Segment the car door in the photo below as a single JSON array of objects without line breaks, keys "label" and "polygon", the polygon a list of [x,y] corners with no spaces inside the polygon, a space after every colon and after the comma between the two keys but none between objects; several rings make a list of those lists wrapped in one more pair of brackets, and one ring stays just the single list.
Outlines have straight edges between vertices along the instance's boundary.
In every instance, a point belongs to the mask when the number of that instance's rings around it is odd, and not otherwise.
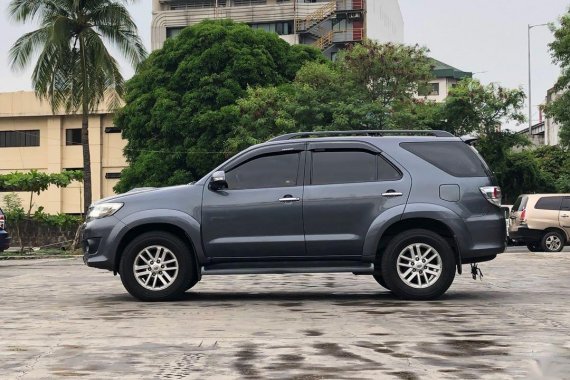
[{"label": "car door", "polygon": [[295,143],[260,148],[246,154],[222,168],[226,173],[227,189],[215,191],[205,185],[203,196],[202,221],[202,233],[206,255],[213,259],[280,257],[305,256],[305,247],[302,214],[303,184],[305,153],[305,143]]},{"label": "car door", "polygon": [[560,225],[565,231],[567,240],[570,240],[570,196],[567,196],[563,198],[560,211],[559,219]]},{"label": "car door", "polygon": [[409,174],[390,162],[375,146],[362,142],[315,142],[308,145],[303,209],[307,255],[313,257],[349,258],[362,256],[365,237],[373,221],[386,210],[406,203],[411,185]]}]

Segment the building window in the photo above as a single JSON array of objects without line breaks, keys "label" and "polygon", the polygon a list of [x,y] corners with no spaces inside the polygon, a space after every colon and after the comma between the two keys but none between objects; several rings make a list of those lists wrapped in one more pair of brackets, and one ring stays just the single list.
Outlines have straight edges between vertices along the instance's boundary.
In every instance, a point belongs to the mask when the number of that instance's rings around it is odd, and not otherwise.
[{"label": "building window", "polygon": [[105,178],[108,179],[120,179],[121,177],[121,173],[119,172],[109,172],[105,174]]},{"label": "building window", "polygon": [[167,27],[166,30],[166,37],[169,38],[173,38],[177,36],[181,33],[184,28],[185,27]]},{"label": "building window", "polygon": [[118,127],[106,127],[105,129],[105,133],[121,133],[121,129]]},{"label": "building window", "polygon": [[40,130],[20,130],[18,131],[0,131],[0,148],[19,147],[35,147],[40,146]]},{"label": "building window", "polygon": [[252,29],[262,29],[268,32],[273,32],[279,35],[287,35],[294,34],[293,21],[285,21],[287,22],[265,23],[259,23],[251,24]]},{"label": "building window", "polygon": [[419,95],[422,96],[438,96],[440,93],[439,83],[428,83],[427,85],[419,89]]},{"label": "building window", "polygon": [[66,145],[70,146],[71,145],[81,145],[82,143],[81,135],[82,129],[80,128],[76,128],[72,129],[66,129]]}]

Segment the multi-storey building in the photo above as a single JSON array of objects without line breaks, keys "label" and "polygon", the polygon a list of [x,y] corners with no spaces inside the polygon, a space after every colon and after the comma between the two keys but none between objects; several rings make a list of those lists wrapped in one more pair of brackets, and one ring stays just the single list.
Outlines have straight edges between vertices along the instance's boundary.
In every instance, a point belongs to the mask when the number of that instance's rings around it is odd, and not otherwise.
[{"label": "multi-storey building", "polygon": [[[34,169],[42,172],[55,173],[69,169],[82,171],[83,163],[81,140],[81,116],[58,111],[54,115],[48,103],[38,100],[33,92],[13,92],[0,94],[0,174],[18,171],[25,172]],[[89,130],[92,177],[92,195],[94,200],[113,195],[113,187],[118,181],[121,171],[127,165],[123,153],[125,142],[121,137],[120,130],[114,127],[112,112],[102,107],[89,115]],[[75,182],[63,189],[53,186],[33,199],[36,206],[43,206],[48,213],[64,213],[77,214],[83,211],[83,183]],[[24,205],[29,201],[29,193],[19,193]],[[0,192],[0,205],[5,194]]]},{"label": "multi-storey building", "polygon": [[443,102],[447,97],[451,89],[461,80],[467,78],[471,78],[473,74],[470,72],[463,71],[444,63],[434,59],[432,59],[434,68],[432,72],[434,77],[434,79],[429,82],[429,87],[425,90],[421,92],[419,96],[428,100],[439,102]]},{"label": "multi-storey building", "polygon": [[153,17],[151,33],[152,50],[161,48],[166,39],[174,36],[187,26],[195,24],[205,19],[232,19],[239,22],[247,23],[252,27],[275,32],[291,44],[309,44],[317,47],[328,57],[333,59],[338,50],[350,43],[361,41],[365,38],[375,39],[381,42],[403,42],[403,19],[397,0],[153,0]]}]

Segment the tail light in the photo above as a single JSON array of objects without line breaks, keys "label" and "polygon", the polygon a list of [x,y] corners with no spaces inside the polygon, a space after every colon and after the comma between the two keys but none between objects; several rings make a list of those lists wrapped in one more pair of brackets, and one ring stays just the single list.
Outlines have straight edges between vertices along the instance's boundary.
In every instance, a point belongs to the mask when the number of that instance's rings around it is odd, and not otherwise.
[{"label": "tail light", "polygon": [[520,223],[522,224],[526,223],[526,209],[527,208],[523,209],[520,215]]},{"label": "tail light", "polygon": [[0,229],[4,229],[5,227],[5,216],[2,214],[0,214]]},{"label": "tail light", "polygon": [[480,187],[480,191],[489,202],[497,206],[501,206],[501,199],[502,195],[500,187],[496,186],[488,186],[484,187]]}]

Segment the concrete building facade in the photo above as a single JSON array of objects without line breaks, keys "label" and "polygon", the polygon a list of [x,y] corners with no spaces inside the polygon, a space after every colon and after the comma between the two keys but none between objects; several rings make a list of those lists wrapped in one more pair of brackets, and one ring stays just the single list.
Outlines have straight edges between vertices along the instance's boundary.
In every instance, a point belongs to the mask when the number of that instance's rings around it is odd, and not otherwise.
[{"label": "concrete building facade", "polygon": [[404,35],[404,24],[399,5],[397,0],[153,0],[153,15],[151,31],[151,46],[153,50],[161,48],[167,38],[176,36],[184,27],[198,23],[205,19],[231,19],[248,24],[252,27],[274,32],[291,44],[308,44],[317,47],[329,58],[334,59],[336,52],[347,44],[361,41],[365,38],[375,39],[381,42],[394,42],[403,43]]},{"label": "concrete building facade", "polygon": [[[0,174],[18,171],[23,172],[35,169],[43,172],[56,173],[69,169],[82,170],[83,164],[81,140],[81,116],[57,112],[54,115],[48,103],[38,100],[33,92],[0,93]],[[92,172],[92,188],[94,201],[113,194],[113,187],[119,179],[121,170],[127,166],[123,154],[124,142],[119,131],[113,124],[112,112],[102,107],[89,116],[89,130]],[[39,196],[34,196],[34,205],[43,206],[48,213],[64,213],[77,214],[83,211],[83,184],[75,182],[63,190],[53,186]],[[19,193],[24,205],[29,204],[29,193]]]},{"label": "concrete building facade", "polygon": [[[544,121],[545,126],[544,131],[544,144],[549,145],[559,145],[560,143],[559,132],[560,134],[560,125],[551,118],[547,117]],[[547,91],[546,102],[547,105],[557,99],[561,95],[553,87]],[[541,120],[542,118],[542,111],[541,113]]]},{"label": "concrete building facade", "polygon": [[447,97],[451,89],[461,80],[467,78],[471,78],[473,74],[470,72],[463,71],[444,63],[434,59],[432,59],[434,67],[433,72],[434,79],[429,82],[428,88],[421,92],[419,96],[428,100],[438,102],[443,102]]}]

